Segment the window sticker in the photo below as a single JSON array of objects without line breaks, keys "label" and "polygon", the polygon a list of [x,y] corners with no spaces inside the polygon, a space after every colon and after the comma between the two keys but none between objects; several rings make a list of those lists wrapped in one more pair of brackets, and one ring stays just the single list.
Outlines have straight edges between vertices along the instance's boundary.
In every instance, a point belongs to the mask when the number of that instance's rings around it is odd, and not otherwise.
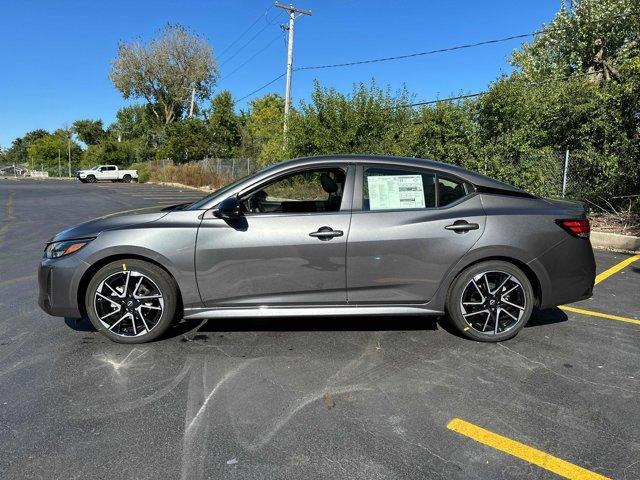
[{"label": "window sticker", "polygon": [[392,175],[390,176],[368,176],[367,181],[370,204],[370,210],[401,209],[406,209],[425,208],[425,200],[423,184],[421,175]]}]

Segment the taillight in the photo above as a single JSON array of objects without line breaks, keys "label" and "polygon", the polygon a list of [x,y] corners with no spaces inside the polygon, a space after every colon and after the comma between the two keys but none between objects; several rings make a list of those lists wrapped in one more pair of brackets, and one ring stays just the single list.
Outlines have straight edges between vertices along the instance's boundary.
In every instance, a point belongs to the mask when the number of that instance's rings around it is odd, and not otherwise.
[{"label": "taillight", "polygon": [[589,238],[590,232],[590,225],[589,220],[585,219],[560,219],[555,222],[569,233],[576,237],[583,238]]}]

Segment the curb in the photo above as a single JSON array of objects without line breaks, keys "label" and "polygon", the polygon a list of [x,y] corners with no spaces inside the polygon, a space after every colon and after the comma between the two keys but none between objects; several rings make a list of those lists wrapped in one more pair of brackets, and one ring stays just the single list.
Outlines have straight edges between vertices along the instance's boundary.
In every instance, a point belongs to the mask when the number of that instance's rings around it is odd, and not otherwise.
[{"label": "curb", "polygon": [[590,235],[591,244],[595,248],[636,253],[640,253],[640,237],[627,235],[596,231],[592,231]]},{"label": "curb", "polygon": [[196,187],[174,182],[151,181],[147,181],[146,184],[151,184],[165,186],[180,188],[184,188],[194,190],[210,193],[214,192],[216,190],[206,187]]}]

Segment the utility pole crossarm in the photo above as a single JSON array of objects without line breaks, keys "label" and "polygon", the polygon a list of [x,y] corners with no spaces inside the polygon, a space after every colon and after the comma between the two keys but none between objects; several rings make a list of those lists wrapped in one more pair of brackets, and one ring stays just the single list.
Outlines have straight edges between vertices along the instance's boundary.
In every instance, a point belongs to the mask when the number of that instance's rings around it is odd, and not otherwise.
[{"label": "utility pole crossarm", "polygon": [[287,57],[287,67],[286,80],[285,101],[284,122],[283,126],[284,134],[286,135],[288,127],[288,120],[291,101],[291,88],[293,65],[293,52],[294,30],[294,23],[296,14],[312,16],[312,12],[309,10],[298,9],[292,5],[285,5],[275,2],[274,6],[289,12],[288,42]]},{"label": "utility pole crossarm", "polygon": [[312,11],[311,10],[299,9],[295,7],[292,5],[288,5],[280,4],[279,2],[275,2],[274,5],[275,7],[283,9],[293,13],[299,13],[299,14],[311,16],[312,15]]}]

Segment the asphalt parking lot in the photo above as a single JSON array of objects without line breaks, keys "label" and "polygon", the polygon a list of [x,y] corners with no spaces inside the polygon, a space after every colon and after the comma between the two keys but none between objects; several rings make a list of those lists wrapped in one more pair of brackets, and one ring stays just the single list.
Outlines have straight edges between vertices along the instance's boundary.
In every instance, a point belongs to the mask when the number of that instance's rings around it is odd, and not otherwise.
[{"label": "asphalt parking lot", "polygon": [[62,228],[100,215],[152,205],[181,203],[201,196],[196,191],[148,185],[106,183],[95,185],[66,181],[0,180],[0,478],[190,478],[516,479],[589,478],[640,479],[640,262],[628,255],[597,251],[598,282],[593,298],[567,307],[539,312],[516,338],[499,344],[482,344],[456,337],[435,320],[420,318],[389,318],[265,320],[219,320],[177,327],[166,340],[138,346],[116,344],[92,331],[88,322],[49,317],[38,308],[36,271],[45,241]]}]

